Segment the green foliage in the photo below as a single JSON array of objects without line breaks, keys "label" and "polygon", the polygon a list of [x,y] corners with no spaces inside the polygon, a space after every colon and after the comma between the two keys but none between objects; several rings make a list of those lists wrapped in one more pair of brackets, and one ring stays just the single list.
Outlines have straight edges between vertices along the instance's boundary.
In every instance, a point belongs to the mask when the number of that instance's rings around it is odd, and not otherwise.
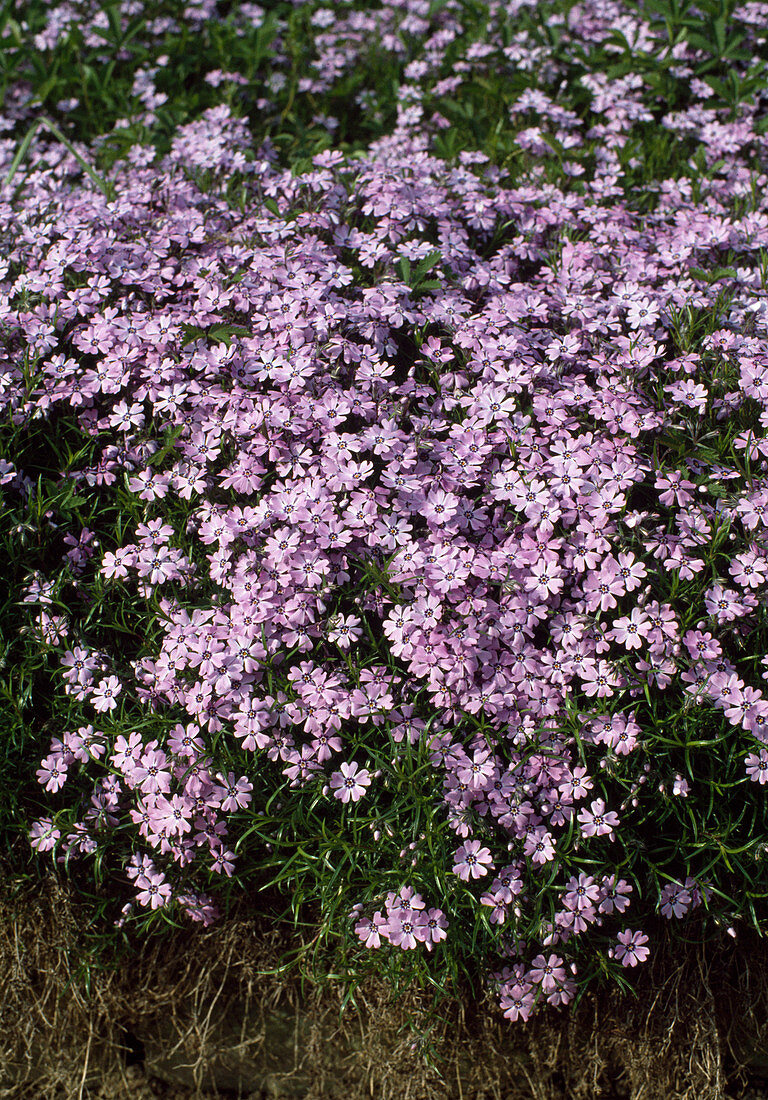
[{"label": "green foliage", "polygon": [[[373,40],[323,93],[301,90],[317,51],[312,16],[320,5],[274,2],[259,26],[237,18],[237,4],[199,28],[183,18],[182,0],[161,0],[151,8],[153,19],[170,21],[162,37],[148,33],[146,13],[121,21],[119,3],[105,0],[99,46],[87,46],[77,22],[45,53],[33,44],[45,27],[48,3],[30,0],[20,21],[11,0],[0,8],[0,94],[6,97],[23,80],[32,93],[11,134],[18,148],[3,182],[10,183],[34,162],[35,139],[42,130],[69,150],[107,199],[113,196],[104,174],[132,144],[151,144],[165,154],[176,129],[222,101],[249,122],[256,145],[267,141],[298,174],[310,170],[312,157],[333,144],[346,150],[364,147],[393,129],[408,65],[418,54],[418,41],[402,33],[397,54]],[[247,889],[258,897],[289,898],[285,914],[299,924],[317,910],[322,922],[317,951],[333,942],[346,973],[359,975],[366,966],[382,966],[396,989],[415,975],[439,990],[474,975],[474,958],[489,955],[505,938],[460,879],[444,872],[456,841],[436,807],[435,774],[420,747],[374,749],[364,740],[350,746],[380,778],[381,798],[336,808],[338,828],[331,828],[321,788],[297,798],[274,786],[279,765],[257,777],[259,814],[239,813],[239,869],[220,891],[225,904]],[[494,24],[481,0],[460,0],[460,26],[421,102],[426,118],[436,113],[449,123],[433,129],[431,152],[452,162],[471,150],[487,156],[510,187],[527,175],[532,160],[517,140],[531,120],[514,106],[524,91],[542,91],[581,120],[594,120],[584,76],[600,73],[610,82],[640,76],[647,115],[631,128],[621,154],[625,188],[638,209],[653,210],[660,180],[694,179],[693,193],[720,170],[693,141],[659,128],[659,118],[690,103],[689,85],[669,49],[685,45],[695,52],[694,73],[713,90],[713,105],[737,109],[754,103],[766,85],[766,61],[746,51],[734,0],[641,0],[636,9],[651,28],[664,27],[664,42],[643,51],[619,29],[589,51],[570,42],[566,22],[573,3],[559,0],[528,6]],[[52,582],[50,613],[76,617],[94,647],[118,637],[126,660],[152,654],[160,609],[155,601],[91,574],[78,584],[62,559],[65,535],[91,529],[105,549],[121,547],[145,513],[130,493],[102,497],[59,475],[88,463],[97,454],[98,438],[81,433],[71,417],[0,424],[0,456],[22,469],[34,483],[26,501],[11,493],[0,496],[0,538],[5,564],[0,587],[0,838],[19,871],[34,875],[24,837],[25,821],[45,809],[33,772],[51,737],[71,723],[75,705],[51,688],[53,660],[30,631],[30,613],[20,596],[36,571]],[[689,778],[694,794],[688,799],[667,797],[646,823],[646,844],[626,848],[617,864],[640,896],[680,873],[679,837],[686,837],[685,872],[711,884],[712,903],[759,923],[758,912],[768,893],[765,856],[766,814],[738,797],[744,762],[727,739],[723,716],[703,715],[693,703],[677,713],[647,690],[640,705],[648,758],[654,762],[645,782],[668,790],[675,774]],[[410,883],[426,897],[453,898],[459,915],[452,954],[444,953],[442,971],[407,951],[371,956],[353,939],[333,941],[353,903],[373,901],[386,889],[399,890],[406,867]],[[699,351],[730,305],[731,257],[721,252],[716,263],[691,273],[709,283],[722,283],[722,294],[713,309],[682,308],[670,317],[669,333],[677,354]],[[474,65],[451,92],[434,92],[434,85],[453,76],[470,48],[500,39],[507,48],[523,34],[547,53],[540,71]],[[749,452],[736,452],[733,439],[755,419],[748,403],[722,424],[694,427],[702,460],[739,466],[749,477]],[[565,165],[593,168],[600,137],[572,150],[554,133],[542,133],[549,150],[542,181],[573,191],[581,186]],[[403,256],[394,264],[397,277],[417,295],[440,288],[439,251],[413,263]],[[246,331],[235,323],[185,327],[183,346],[200,339],[228,345]],[[732,366],[704,351],[711,397],[722,399],[735,385]],[[680,582],[676,572],[659,598],[692,598],[682,633],[702,616],[695,583]],[[156,69],[155,88],[166,99],[147,115],[133,89],[137,70]],[[531,914],[526,934],[534,938],[555,907],[546,868],[541,877],[541,907]],[[713,569],[727,569],[725,522],[702,554]],[[361,568],[348,592],[387,590],[389,580]],[[656,466],[676,463],[682,443],[667,437],[653,454]],[[184,532],[191,508],[177,498],[167,504],[174,530]],[[245,84],[225,83],[223,92],[203,79],[214,70],[243,75]],[[153,719],[118,714],[109,722],[151,732]],[[173,451],[178,436],[168,432],[152,462],[158,467]],[[91,894],[98,914],[113,917],[117,899]],[[571,849],[574,870],[589,867],[589,851]],[[142,918],[145,931],[170,919],[163,910]],[[239,762],[223,738],[217,746],[222,761]],[[447,0],[433,0],[430,27],[448,5]],[[36,363],[26,362],[28,394],[34,390]],[[768,625],[765,607],[756,615],[761,638]],[[727,655],[742,665],[752,660],[746,650]],[[578,714],[563,719],[578,739]],[[652,850],[656,884],[645,871]],[[279,206],[267,197],[263,206],[277,216]],[[621,783],[621,761],[613,758],[614,776]],[[335,131],[317,118],[337,120]],[[628,801],[638,792],[627,782]]]}]

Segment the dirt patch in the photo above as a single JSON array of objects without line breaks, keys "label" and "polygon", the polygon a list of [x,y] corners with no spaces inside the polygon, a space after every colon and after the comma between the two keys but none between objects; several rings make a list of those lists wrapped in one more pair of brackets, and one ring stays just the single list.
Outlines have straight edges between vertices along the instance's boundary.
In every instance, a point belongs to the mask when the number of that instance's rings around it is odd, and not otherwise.
[{"label": "dirt patch", "polygon": [[85,968],[82,944],[88,910],[65,885],[52,878],[0,901],[0,1098],[7,1100],[125,1100],[145,1097],[300,1097],[304,1100],[551,1100],[722,1100],[756,1088],[755,1072],[768,1066],[768,949],[755,935],[673,945],[667,936],[658,946],[652,962],[636,975],[634,997],[608,991],[587,995],[576,1009],[541,1014],[522,1026],[505,1021],[489,996],[474,1001],[469,991],[434,1012],[429,992],[412,987],[395,997],[383,981],[370,977],[341,1011],[346,989],[340,981],[314,983],[282,964],[289,952],[310,941],[265,915],[240,911],[208,929],[196,928],[149,939],[118,958]]}]

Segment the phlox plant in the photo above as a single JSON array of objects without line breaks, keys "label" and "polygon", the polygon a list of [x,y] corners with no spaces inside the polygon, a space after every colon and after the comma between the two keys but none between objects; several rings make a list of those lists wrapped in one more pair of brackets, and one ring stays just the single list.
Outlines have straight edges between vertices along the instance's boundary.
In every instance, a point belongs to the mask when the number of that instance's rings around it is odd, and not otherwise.
[{"label": "phlox plant", "polygon": [[[662,929],[698,912],[711,924],[764,926],[768,719],[765,591],[768,584],[768,390],[766,149],[753,97],[731,106],[707,77],[734,58],[690,33],[669,41],[667,21],[617,2],[564,5],[548,39],[536,5],[431,5],[408,1],[365,14],[350,6],[294,5],[318,37],[302,41],[321,71],[295,83],[293,125],[337,85],[340,45],[352,35],[362,51],[370,18],[403,72],[391,121],[359,94],[374,140],[359,148],[328,147],[293,165],[236,101],[208,104],[155,145],[151,128],[104,160],[79,137],[39,127],[21,158],[11,142],[0,145],[0,232],[6,245],[0,280],[3,440],[0,476],[25,657],[40,684],[35,797],[27,797],[30,847],[82,881],[95,876],[119,928],[214,921],[237,896],[277,890],[296,919],[311,906],[349,964],[417,974],[445,992],[481,967],[506,1018],[527,1020],[538,1007],[568,1005],[600,975],[621,982],[651,956]],[[472,120],[478,87],[506,66],[518,74],[502,130],[474,127],[484,147],[450,148],[449,103]],[[745,73],[761,65],[756,4],[741,19]],[[644,62],[656,51],[680,95],[666,112]],[[31,118],[20,85],[12,85],[9,128]],[[664,158],[644,156],[649,126],[669,136]],[[254,5],[233,6],[234,18],[254,17]]]}]

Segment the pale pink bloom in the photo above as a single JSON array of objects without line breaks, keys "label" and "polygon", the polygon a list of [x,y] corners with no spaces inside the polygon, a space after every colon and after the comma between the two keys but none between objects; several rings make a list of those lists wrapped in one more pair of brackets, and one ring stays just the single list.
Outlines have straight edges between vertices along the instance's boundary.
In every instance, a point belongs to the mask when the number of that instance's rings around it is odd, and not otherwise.
[{"label": "pale pink bloom", "polygon": [[91,703],[97,712],[102,713],[114,710],[117,706],[117,697],[123,688],[117,676],[110,676],[102,679],[94,690],[91,695]]},{"label": "pale pink bloom", "polygon": [[562,903],[568,908],[574,910],[582,910],[590,907],[592,903],[597,901],[601,892],[600,888],[592,876],[581,873],[576,877],[571,877],[566,884],[566,894]]},{"label": "pale pink bloom", "polygon": [[617,569],[617,574],[624,584],[627,592],[631,592],[640,586],[642,579],[647,576],[647,570],[644,564],[635,560],[634,555],[630,552],[618,554]]},{"label": "pale pink bloom", "polygon": [[448,923],[442,911],[438,908],[432,908],[423,912],[420,917],[424,934],[424,942],[427,950],[432,950],[434,944],[439,942],[447,938],[447,930]]},{"label": "pale pink bloom", "polygon": [[421,895],[410,886],[403,886],[397,894],[393,890],[386,895],[386,906],[389,913],[396,910],[411,911],[420,911],[425,908],[425,904]]},{"label": "pale pink bloom", "polygon": [[674,777],[673,788],[673,795],[680,797],[687,797],[690,787],[686,779],[678,774]]},{"label": "pale pink bloom", "polygon": [[51,818],[42,818],[34,823],[29,832],[30,843],[33,849],[41,853],[53,849],[61,835],[59,829],[54,826]]},{"label": "pale pink bloom", "polygon": [[381,946],[381,936],[387,936],[389,929],[387,918],[382,915],[381,911],[376,911],[372,918],[364,917],[355,925],[355,932],[367,948],[377,949]]},{"label": "pale pink bloom", "polygon": [[356,616],[350,615],[346,616],[338,615],[331,621],[328,632],[328,640],[335,643],[342,649],[349,649],[351,645],[361,637],[361,620]]},{"label": "pale pink bloom", "polygon": [[527,976],[533,983],[540,985],[545,994],[552,993],[556,988],[558,984],[566,979],[566,972],[563,966],[563,961],[559,956],[552,954],[547,958],[540,954],[533,959],[532,966]]},{"label": "pale pink bloom", "polygon": [[757,588],[765,583],[768,570],[768,564],[765,559],[751,551],[747,553],[737,555],[730,564],[729,571],[736,583],[743,587]]},{"label": "pale pink bloom", "polygon": [[658,320],[660,311],[657,303],[653,302],[648,297],[643,297],[630,303],[627,310],[627,323],[634,329],[649,327],[653,326]]},{"label": "pale pink bloom", "polygon": [[612,628],[607,635],[629,649],[641,649],[643,639],[649,632],[651,628],[650,619],[640,608],[634,607],[631,611],[629,616],[624,616],[615,620]]},{"label": "pale pink bloom", "polygon": [[131,778],[132,782],[140,786],[142,792],[151,794],[159,792],[168,793],[171,785],[171,774],[167,767],[168,763],[168,758],[162,750],[154,749],[148,749],[141,757],[140,761],[132,769]]},{"label": "pale pink bloom", "polygon": [[554,842],[551,833],[542,826],[537,826],[526,833],[524,844],[524,853],[531,858],[534,863],[542,865],[552,860],[555,852]]},{"label": "pale pink bloom", "polygon": [[221,808],[226,812],[247,808],[253,798],[250,793],[254,787],[244,775],[236,780],[234,773],[230,772],[226,778],[219,776],[220,782],[224,785],[226,792]]},{"label": "pale pink bloom", "polygon": [[362,769],[353,761],[349,763],[342,763],[339,771],[332,773],[330,785],[334,792],[334,796],[339,799],[345,804],[350,801],[356,802],[362,798],[372,781],[369,771]]},{"label": "pale pink bloom", "polygon": [[439,489],[431,491],[425,502],[422,514],[427,521],[439,526],[448,523],[456,514],[460,499],[452,493]]},{"label": "pale pink bloom", "polygon": [[82,686],[86,687],[90,685],[94,671],[98,666],[98,662],[89,651],[76,645],[72,651],[68,650],[61,660],[61,666],[66,669],[63,676],[70,683],[76,682]]},{"label": "pale pink bloom", "polygon": [[746,758],[745,762],[747,774],[753,782],[757,782],[764,786],[768,781],[768,752],[764,749],[760,749],[759,754],[749,754]]},{"label": "pale pink bloom", "polygon": [[477,878],[487,875],[489,867],[493,867],[493,860],[489,849],[482,846],[480,841],[470,840],[463,844],[455,851],[454,858],[453,872],[464,881],[468,881],[470,877]]},{"label": "pale pink bloom", "polygon": [[640,931],[625,930],[617,935],[618,945],[615,949],[615,955],[624,967],[633,967],[647,959],[650,954],[650,949],[644,945],[648,942],[648,937]]},{"label": "pale pink bloom", "polygon": [[424,938],[421,934],[420,922],[416,914],[398,910],[389,915],[388,922],[388,938],[393,945],[398,946],[405,950],[414,949],[417,945]]},{"label": "pale pink bloom", "polygon": [[142,905],[150,907],[154,910],[165,905],[171,897],[171,886],[167,883],[163,874],[156,871],[150,871],[140,874],[135,880],[135,884],[139,891],[136,900]]},{"label": "pale pink bloom", "polygon": [[174,794],[169,800],[162,795],[155,796],[156,800],[150,816],[160,825],[162,833],[166,836],[181,836],[190,831],[192,827],[190,819],[193,812],[193,803],[182,795]]},{"label": "pale pink bloom", "polygon": [[58,753],[53,753],[41,760],[41,766],[37,771],[37,778],[39,783],[44,785],[47,791],[56,792],[63,786],[67,778],[68,765],[67,758]]},{"label": "pale pink bloom", "polygon": [[606,812],[605,803],[602,799],[592,801],[590,810],[584,809],[578,814],[578,820],[581,827],[582,836],[586,837],[607,835],[614,839],[613,829],[619,825],[619,819],[616,813],[612,811]]}]

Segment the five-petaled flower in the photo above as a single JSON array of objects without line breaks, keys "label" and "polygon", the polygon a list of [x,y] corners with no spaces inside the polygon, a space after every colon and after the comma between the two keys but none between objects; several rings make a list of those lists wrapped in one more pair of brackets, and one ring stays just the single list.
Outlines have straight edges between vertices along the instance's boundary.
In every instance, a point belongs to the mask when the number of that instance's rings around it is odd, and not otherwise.
[{"label": "five-petaled flower", "polygon": [[480,841],[470,839],[460,846],[454,854],[453,872],[464,881],[485,876],[494,865],[490,850],[482,846]]},{"label": "five-petaled flower", "polygon": [[333,773],[329,782],[335,797],[345,803],[350,801],[357,802],[362,798],[372,781],[369,771],[360,767],[355,761],[341,763],[339,771]]},{"label": "five-petaled flower", "polygon": [[625,930],[617,934],[618,943],[614,950],[616,958],[621,962],[624,967],[633,967],[647,959],[650,954],[650,949],[644,945],[648,943],[648,936],[640,931]]}]

